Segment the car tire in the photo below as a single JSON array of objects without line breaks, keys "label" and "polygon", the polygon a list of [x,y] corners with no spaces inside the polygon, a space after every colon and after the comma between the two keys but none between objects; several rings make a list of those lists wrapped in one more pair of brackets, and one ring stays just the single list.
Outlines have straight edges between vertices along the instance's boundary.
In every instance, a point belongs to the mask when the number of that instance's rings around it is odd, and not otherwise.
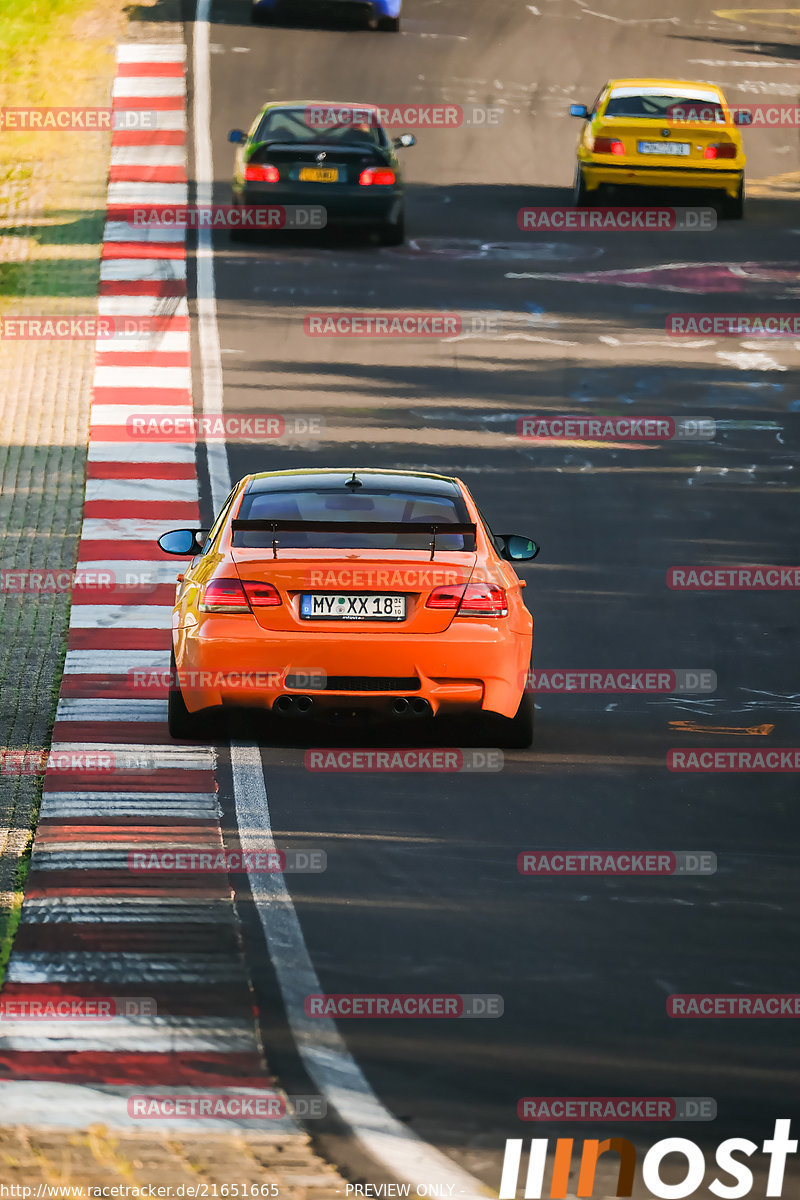
[{"label": "car tire", "polygon": [[197,736],[199,730],[200,720],[197,714],[190,713],[185,704],[177,678],[177,670],[175,657],[173,649],[170,659],[170,682],[168,692],[168,708],[167,717],[169,734],[174,739],[190,739]]},{"label": "car tire", "polygon": [[396,246],[404,244],[405,240],[405,231],[404,214],[401,213],[399,220],[395,223],[385,223],[381,228],[379,232],[379,241],[382,246]]},{"label": "car tire", "polygon": [[273,12],[265,9],[258,5],[253,5],[251,9],[251,22],[256,25],[269,25],[275,23],[275,16]]},{"label": "car tire", "polygon": [[376,30],[384,32],[400,32],[400,17],[380,17],[376,23]]},{"label": "car tire", "polygon": [[576,169],[573,193],[573,202],[576,207],[581,207],[586,206],[589,202],[588,191],[586,187],[584,175],[579,164]]},{"label": "car tire", "polygon": [[736,196],[732,198],[726,194],[723,199],[721,210],[721,214],[724,219],[733,220],[739,220],[743,218],[744,214],[744,177],[741,182]]},{"label": "car tire", "polygon": [[513,718],[507,718],[494,714],[487,714],[483,719],[483,731],[490,740],[489,745],[504,749],[527,749],[532,745],[534,736],[534,703],[532,695],[528,692],[523,692],[516,714]]}]

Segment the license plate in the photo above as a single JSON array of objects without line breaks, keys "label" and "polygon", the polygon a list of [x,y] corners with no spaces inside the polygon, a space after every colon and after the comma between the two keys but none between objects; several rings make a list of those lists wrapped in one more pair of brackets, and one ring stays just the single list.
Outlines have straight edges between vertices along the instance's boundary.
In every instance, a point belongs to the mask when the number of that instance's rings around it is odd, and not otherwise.
[{"label": "license plate", "polygon": [[662,154],[678,156],[687,156],[690,152],[690,144],[686,143],[662,141],[655,141],[649,142],[640,141],[638,144],[638,151],[643,154]]},{"label": "license plate", "polygon": [[299,170],[299,180],[303,182],[315,182],[326,183],[337,182],[339,178],[339,172],[338,168],[314,168],[306,167]]},{"label": "license plate", "polygon": [[406,596],[383,594],[315,593],[301,595],[300,617],[307,619],[364,621],[369,620],[398,621],[406,617]]}]

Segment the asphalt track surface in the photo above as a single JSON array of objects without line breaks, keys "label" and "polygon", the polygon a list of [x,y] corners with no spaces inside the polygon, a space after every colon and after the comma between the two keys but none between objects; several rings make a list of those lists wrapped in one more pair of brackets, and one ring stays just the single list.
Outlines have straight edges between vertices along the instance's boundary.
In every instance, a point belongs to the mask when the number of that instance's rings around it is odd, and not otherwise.
[{"label": "asphalt track surface", "polygon": [[[405,152],[408,244],[397,251],[330,236],[240,246],[215,233],[215,271],[226,412],[321,415],[327,425],[316,445],[228,445],[232,479],[254,470],[327,465],[403,467],[456,474],[467,482],[495,528],[532,535],[543,547],[539,560],[520,569],[535,622],[536,667],[710,668],[718,675],[717,691],[707,696],[539,695],[535,750],[507,752],[505,770],[493,775],[313,775],[303,768],[304,749],[319,745],[454,744],[440,734],[405,725],[390,734],[289,725],[265,733],[261,756],[278,844],[325,848],[329,870],[289,881],[311,957],[326,992],[478,992],[504,996],[502,1020],[341,1021],[340,1031],[383,1103],[414,1130],[496,1189],[506,1137],[624,1135],[644,1144],[674,1133],[711,1147],[735,1134],[763,1141],[777,1117],[791,1117],[798,1062],[794,1025],[782,1020],[671,1020],[664,1005],[670,992],[800,992],[792,932],[797,928],[795,783],[791,775],[673,774],[664,765],[671,746],[786,747],[797,743],[796,598],[791,592],[675,593],[664,580],[672,564],[796,563],[796,343],[665,336],[668,312],[791,311],[796,304],[800,225],[789,185],[799,166],[797,129],[750,129],[745,138],[752,186],[746,219],[703,233],[521,233],[515,219],[521,205],[569,204],[578,123],[565,116],[570,101],[590,102],[608,76],[658,74],[719,81],[735,103],[797,100],[798,51],[791,16],[765,12],[734,18],[716,15],[707,1],[539,0],[537,7],[510,0],[407,0],[401,36],[310,23],[286,28],[254,28],[242,0],[213,0],[211,73],[215,200],[229,202],[230,128],[247,126],[261,102],[285,98],[500,105],[500,128],[418,130],[418,147]],[[715,418],[714,441],[633,447],[531,446],[513,438],[517,416],[566,412]],[[524,878],[515,870],[518,852],[534,849],[712,850],[720,865],[712,877],[655,879]],[[712,1096],[717,1121],[679,1125],[524,1125],[515,1114],[522,1096]],[[302,329],[307,313],[441,310],[501,316],[505,334],[444,341],[309,338]],[[291,1040],[258,931],[248,922],[247,954],[265,1010],[267,1046],[287,1080],[294,1071]]]}]

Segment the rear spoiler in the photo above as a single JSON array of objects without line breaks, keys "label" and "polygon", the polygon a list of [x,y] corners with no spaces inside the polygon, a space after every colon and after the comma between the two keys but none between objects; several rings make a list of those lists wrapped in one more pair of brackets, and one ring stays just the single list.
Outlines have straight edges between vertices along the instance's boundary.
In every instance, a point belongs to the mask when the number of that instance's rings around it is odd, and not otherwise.
[{"label": "rear spoiler", "polygon": [[273,558],[277,558],[278,540],[276,534],[282,532],[331,533],[404,534],[426,533],[431,535],[430,548],[432,561],[435,553],[437,536],[443,534],[459,534],[475,538],[476,530],[475,523],[361,521],[357,522],[266,519],[233,519],[231,523],[232,533],[243,532],[263,532],[272,533]]}]

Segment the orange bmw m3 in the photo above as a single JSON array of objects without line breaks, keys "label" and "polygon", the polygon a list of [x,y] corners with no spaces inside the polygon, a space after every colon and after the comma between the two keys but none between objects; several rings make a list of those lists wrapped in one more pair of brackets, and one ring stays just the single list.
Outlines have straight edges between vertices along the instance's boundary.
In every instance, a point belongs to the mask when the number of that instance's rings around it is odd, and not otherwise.
[{"label": "orange bmw m3", "polygon": [[525,686],[531,661],[533,627],[512,562],[533,559],[540,548],[526,536],[492,533],[464,484],[456,478],[416,472],[351,468],[260,473],[246,476],[233,489],[211,530],[171,530],[158,540],[162,551],[193,559],[179,581],[173,613],[173,656],[169,697],[169,729],[173,738],[195,737],[199,719],[234,706],[265,709],[284,716],[374,713],[391,719],[465,713],[481,716],[494,745],[527,747],[533,739],[533,701]]}]

